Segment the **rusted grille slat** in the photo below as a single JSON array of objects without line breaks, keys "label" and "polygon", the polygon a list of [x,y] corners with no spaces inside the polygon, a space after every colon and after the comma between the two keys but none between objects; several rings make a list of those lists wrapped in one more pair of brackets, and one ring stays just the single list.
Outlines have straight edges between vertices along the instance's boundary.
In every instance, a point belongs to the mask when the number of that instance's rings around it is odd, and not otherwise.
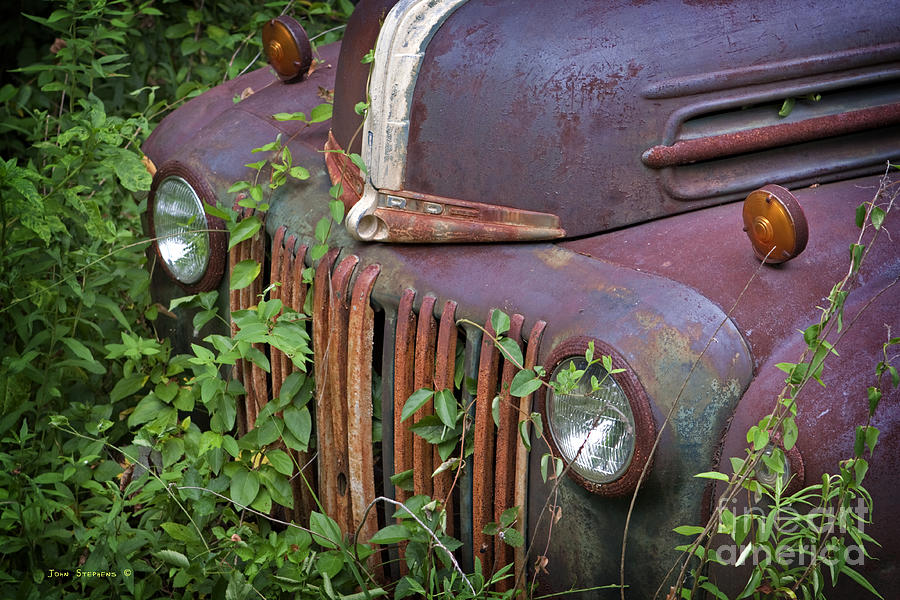
[{"label": "rusted grille slat", "polygon": [[[521,365],[517,365],[508,357],[504,356],[500,389],[499,418],[499,425],[496,437],[496,466],[494,488],[494,522],[500,523],[503,511],[514,506],[514,489],[515,453],[518,416],[518,401],[514,406],[510,392],[510,383]],[[495,548],[495,560],[500,566],[513,562],[513,548],[498,535],[494,538]],[[515,313],[510,319],[510,326],[506,335],[521,348],[521,333],[524,317]],[[512,587],[510,579],[506,579],[498,583],[497,590],[502,592]]]},{"label": "rusted grille slat", "polygon": [[[302,300],[298,302],[301,297],[305,300],[306,292],[306,286],[299,275],[302,270],[306,247],[302,245],[298,250],[296,237],[292,235],[286,239],[284,246],[284,255],[280,267],[279,280],[282,284],[280,292],[280,297],[285,307],[298,312],[302,312]],[[295,370],[291,358],[280,352],[281,371],[285,378]],[[273,395],[278,396],[273,390]]]},{"label": "rusted grille slat", "polygon": [[491,411],[493,399],[497,391],[497,380],[499,361],[499,353],[494,344],[494,332],[489,317],[485,326],[487,333],[482,340],[477,385],[475,427],[475,440],[473,460],[473,548],[475,557],[480,558],[482,564],[488,572],[493,570],[493,540],[483,533],[484,526],[493,519],[494,469],[494,453],[495,437]]},{"label": "rusted grille slat", "polygon": [[[415,357],[414,389],[433,388],[435,360],[436,333],[437,329],[434,314],[435,297],[426,295],[420,309],[416,336]],[[415,436],[413,441],[414,461],[414,486],[416,495],[424,494],[429,496],[433,495],[432,474],[434,470],[433,459],[434,449],[426,440],[419,436]],[[414,423],[427,416],[433,414],[433,404],[428,402],[414,414]]]},{"label": "rusted grille slat", "polygon": [[[242,260],[242,256],[244,252],[244,241],[231,248],[229,252],[229,282],[233,277],[233,272],[234,266]],[[247,432],[246,409],[244,402],[237,402],[237,420],[238,435],[242,436]],[[241,306],[241,295],[239,290],[229,289],[229,303],[230,311],[240,310]],[[246,386],[243,368],[243,360],[238,360],[235,364],[232,370],[232,378]],[[237,332],[237,325],[231,320],[230,325],[231,336],[234,336]]]},{"label": "rusted grille slat", "polygon": [[314,370],[316,389],[316,428],[318,460],[318,488],[323,506],[330,513],[328,490],[335,490],[337,486],[337,472],[326,467],[331,463],[330,454],[336,446],[330,426],[324,427],[322,423],[330,423],[330,417],[326,414],[328,410],[326,402],[327,397],[328,365],[326,360],[329,337],[329,312],[331,277],[331,270],[338,253],[338,249],[332,249],[319,261],[314,278],[312,322],[313,326]]},{"label": "rusted grille slat", "polygon": [[[437,391],[454,389],[454,383],[458,330],[455,322],[456,302],[449,300],[444,305],[438,330],[436,363],[433,388]],[[433,478],[434,497],[443,500],[448,511],[447,534],[453,536],[454,532],[452,506],[450,495],[454,475],[453,471],[444,471]],[[442,461],[436,445],[433,449],[433,464],[435,468],[440,465]]]},{"label": "rusted grille slat", "polygon": [[336,485],[320,492],[328,498],[329,515],[339,524],[345,533],[353,530],[348,482],[347,419],[347,350],[349,306],[349,282],[359,260],[354,254],[340,261],[332,276],[329,303],[329,321],[327,345],[325,349],[327,368],[324,419],[316,424],[319,429],[331,428],[331,438],[334,444],[320,462],[320,470],[333,471],[330,477]]},{"label": "rusted grille slat", "polygon": [[[528,451],[520,440],[516,446],[515,491],[514,505],[520,508],[516,528],[525,540],[527,530],[526,515],[528,514],[527,505],[527,489]],[[525,368],[532,369],[537,363],[541,340],[546,325],[545,321],[537,321],[530,332],[525,357]],[[517,586],[521,585],[520,575],[525,573],[525,546],[515,547],[514,558]],[[519,412],[522,419],[531,414],[533,394],[521,398],[519,402]],[[526,425],[526,433],[530,435],[530,425]]]},{"label": "rusted grille slat", "polygon": [[[414,378],[415,336],[417,328],[417,318],[413,308],[415,291],[407,288],[403,293],[399,302],[395,342],[394,373],[394,409],[393,413],[394,439],[394,472],[399,473],[413,469],[413,435],[409,428],[408,422],[401,422],[400,419],[405,402],[414,390]],[[398,487],[396,491],[396,499],[401,502],[410,497],[410,493]]]},{"label": "rusted grille slat", "polygon": [[[278,229],[272,242],[269,284],[281,283],[281,286],[273,286],[269,294],[270,300],[282,299],[285,285],[290,285],[282,275],[282,265],[286,261],[284,243],[285,230],[287,229],[283,226]],[[290,373],[290,369],[284,369],[284,353],[273,347],[270,351],[270,358],[272,382],[272,390],[273,398],[279,396],[282,381]]]},{"label": "rusted grille slat", "polygon": [[[249,400],[248,417],[252,416],[252,421],[248,418],[248,429],[253,427],[259,412],[268,401],[269,396],[268,383],[269,374],[254,363],[251,368],[252,385],[248,395]],[[266,233],[263,225],[251,239],[250,252],[250,259],[255,261],[260,265],[265,265]],[[257,277],[247,288],[249,292],[249,301],[247,307],[255,306],[264,287],[263,277]],[[266,350],[266,344],[254,344],[253,347],[265,356]],[[265,213],[257,213],[258,218],[264,222]]]},{"label": "rusted grille slat", "polygon": [[374,312],[369,302],[371,293],[380,270],[380,265],[370,265],[360,273],[353,287],[348,324],[347,400],[348,418],[347,427],[348,449],[348,465],[353,523],[359,527],[361,540],[369,540],[378,530],[377,513],[371,509],[366,516],[366,508],[375,498],[375,482],[372,440],[372,367],[374,332]]},{"label": "rusted grille slat", "polygon": [[[307,246],[297,247],[297,238],[293,235],[287,236],[283,226],[277,232],[272,242],[269,284],[279,282],[282,285],[273,287],[270,293],[270,299],[281,299],[285,308],[300,312],[306,293],[306,287],[300,276]],[[294,518],[299,522],[307,523],[310,512],[317,507],[310,487],[315,488],[315,477],[309,452],[288,450],[295,462],[303,471],[302,475],[297,473],[291,478],[291,485],[294,501]],[[297,369],[289,356],[273,347],[270,347],[270,360],[272,367],[272,397],[279,397],[283,381]]]}]

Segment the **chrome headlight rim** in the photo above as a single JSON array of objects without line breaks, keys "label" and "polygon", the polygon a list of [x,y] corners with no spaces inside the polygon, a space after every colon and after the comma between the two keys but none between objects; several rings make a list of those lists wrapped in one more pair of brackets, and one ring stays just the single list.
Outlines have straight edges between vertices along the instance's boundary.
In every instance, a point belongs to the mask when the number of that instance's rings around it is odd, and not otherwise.
[{"label": "chrome headlight rim", "polygon": [[[170,280],[189,293],[209,291],[217,287],[223,276],[227,253],[227,238],[224,220],[206,213],[207,228],[209,232],[209,258],[205,272],[197,281],[190,283],[183,282],[172,272],[162,255],[158,243],[154,241],[153,246],[158,262]],[[147,216],[151,238],[155,240],[157,236],[154,215],[157,189],[166,180],[173,177],[182,179],[193,189],[201,202],[216,205],[215,194],[206,179],[198,175],[187,166],[177,161],[170,161],[159,168],[152,181],[147,204]]]},{"label": "chrome headlight rim", "polygon": [[591,337],[579,336],[568,339],[554,348],[546,363],[546,377],[548,381],[555,370],[565,361],[583,356],[590,342],[594,343],[594,356],[610,355],[614,369],[623,369],[623,371],[611,375],[616,384],[622,389],[629,403],[634,420],[634,448],[629,464],[619,477],[606,483],[597,483],[586,478],[569,466],[554,438],[550,424],[549,403],[549,393],[544,386],[537,394],[538,409],[548,427],[547,441],[555,455],[563,458],[567,465],[567,476],[590,492],[600,496],[611,497],[623,496],[634,491],[645,466],[651,458],[650,454],[657,432],[649,398],[634,371],[614,348],[601,340]]}]

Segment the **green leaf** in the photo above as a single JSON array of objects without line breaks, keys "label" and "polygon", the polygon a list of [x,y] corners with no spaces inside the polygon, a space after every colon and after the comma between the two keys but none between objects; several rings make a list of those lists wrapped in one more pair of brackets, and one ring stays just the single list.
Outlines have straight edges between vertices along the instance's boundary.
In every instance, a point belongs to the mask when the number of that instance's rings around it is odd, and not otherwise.
[{"label": "green leaf", "polygon": [[840,572],[846,575],[870,593],[882,600],[884,600],[883,598],[867,580],[859,573],[844,564],[840,568]]},{"label": "green leaf", "polygon": [[517,397],[521,397],[528,396],[541,387],[542,381],[536,376],[532,370],[520,370],[513,378],[510,385],[510,394]]},{"label": "green leaf", "polygon": [[184,568],[190,568],[190,563],[185,555],[179,552],[172,550],[161,550],[152,554],[156,557],[171,565]]},{"label": "green leaf", "polygon": [[690,536],[695,536],[700,534],[704,532],[706,528],[699,526],[686,526],[682,526],[676,527],[673,531],[681,535]]},{"label": "green leaf", "polygon": [[519,432],[520,438],[526,450],[529,451],[531,450],[531,445],[529,432],[529,428],[530,420],[525,420],[519,421]]},{"label": "green leaf", "polygon": [[196,531],[184,525],[172,522],[161,523],[161,528],[169,534],[173,539],[187,543],[190,543],[198,541],[198,536]]},{"label": "green leaf", "polygon": [[697,478],[701,478],[712,479],[727,482],[731,479],[725,474],[713,471],[705,472],[694,475]]},{"label": "green leaf", "polygon": [[495,425],[498,429],[500,426],[500,415],[501,397],[498,395],[493,398],[491,408],[492,417]]},{"label": "green leaf", "polygon": [[271,465],[272,465],[278,472],[290,477],[293,473],[294,465],[287,453],[278,449],[270,450],[266,453],[266,457]]},{"label": "green leaf", "polygon": [[397,585],[394,595],[394,600],[401,600],[404,598],[417,594],[423,597],[427,595],[427,592],[417,580],[409,576],[404,576]]},{"label": "green leaf", "polygon": [[795,105],[796,101],[794,98],[786,98],[778,112],[779,117],[787,117],[792,111]]},{"label": "green leaf", "polygon": [[292,405],[285,408],[283,412],[283,417],[286,428],[297,440],[306,446],[308,446],[312,430],[312,420],[310,412],[307,407],[297,407]]},{"label": "green leaf", "polygon": [[259,274],[261,269],[260,265],[256,260],[249,259],[240,262],[233,267],[230,282],[230,289],[233,290],[241,289],[251,284]]},{"label": "green leaf", "polygon": [[369,543],[378,544],[391,544],[406,540],[410,538],[410,532],[404,525],[398,524],[391,524],[378,531],[369,541]]},{"label": "green leaf", "polygon": [[525,541],[523,535],[516,529],[511,528],[503,531],[502,533],[504,542],[510,546],[515,548],[519,548],[523,546]]},{"label": "green leaf", "polygon": [[310,113],[309,123],[319,123],[331,119],[333,111],[333,104],[323,103],[313,108]]},{"label": "green leaf", "polygon": [[880,230],[886,215],[885,211],[879,207],[872,207],[871,216],[871,221],[876,230]]},{"label": "green leaf", "polygon": [[491,325],[495,336],[499,336],[508,331],[510,324],[510,319],[507,314],[499,310],[495,309],[491,315]]},{"label": "green leaf", "polygon": [[342,537],[340,529],[335,521],[326,515],[313,511],[310,513],[310,529],[313,535],[313,540],[321,546],[326,548],[337,549]]},{"label": "green leaf", "polygon": [[855,221],[858,228],[862,228],[865,222],[866,213],[867,211],[865,203],[859,205],[856,209],[855,217]]},{"label": "green leaf", "polygon": [[435,392],[426,388],[421,388],[413,393],[404,404],[401,414],[401,422],[406,420],[414,414],[431,399]]},{"label": "green leaf", "polygon": [[73,338],[66,337],[61,339],[61,340],[77,357],[87,361],[93,362],[94,358],[90,350],[79,341]]},{"label": "green leaf", "polygon": [[454,428],[456,424],[457,408],[457,404],[456,400],[453,396],[451,390],[447,389],[434,394],[434,404],[435,414],[440,418],[441,422],[449,428]]},{"label": "green leaf", "polygon": [[513,362],[513,363],[517,368],[521,368],[523,365],[523,359],[521,350],[518,344],[513,340],[509,338],[501,338],[498,343],[502,350],[503,350],[504,358]]},{"label": "green leaf", "polygon": [[242,241],[249,239],[259,231],[262,224],[260,220],[255,214],[240,221],[230,232],[230,237],[228,247],[229,251],[236,245]]},{"label": "green leaf", "polygon": [[785,451],[791,450],[794,446],[799,436],[799,431],[795,419],[792,417],[788,417],[783,424],[783,444]]},{"label": "green leaf", "polygon": [[232,476],[230,485],[231,499],[241,507],[249,506],[257,496],[260,486],[258,475],[255,471],[251,471],[245,468],[242,468]]},{"label": "green leaf", "polygon": [[413,469],[409,469],[391,476],[390,479],[391,483],[396,487],[410,492],[414,491],[414,473]]},{"label": "green leaf", "polygon": [[860,244],[850,244],[851,258],[851,274],[854,275],[857,273],[865,250],[865,246]]},{"label": "green leaf", "polygon": [[331,223],[330,219],[322,217],[317,223],[315,229],[315,237],[318,242],[323,243],[327,242],[330,233],[330,229]]},{"label": "green leaf", "polygon": [[306,379],[305,375],[298,371],[291,374],[283,380],[280,390],[280,399],[283,405],[284,404],[291,402],[300,390]]}]

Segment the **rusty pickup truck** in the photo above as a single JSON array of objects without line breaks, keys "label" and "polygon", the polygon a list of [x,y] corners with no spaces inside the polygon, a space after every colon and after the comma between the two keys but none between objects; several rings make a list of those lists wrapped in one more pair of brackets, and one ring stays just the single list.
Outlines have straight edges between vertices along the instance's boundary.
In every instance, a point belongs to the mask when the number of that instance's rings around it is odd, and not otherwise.
[{"label": "rusty pickup truck", "polygon": [[[716,483],[693,475],[718,469],[730,474],[729,457],[745,456],[748,429],[770,411],[786,376],[776,364],[797,359],[806,346],[801,332],[818,321],[823,300],[848,269],[857,206],[873,200],[889,161],[900,157],[900,23],[892,6],[874,2],[670,1],[361,0],[341,43],[312,49],[297,21],[281,16],[268,24],[264,39],[271,66],[242,75],[188,102],[161,122],[142,148],[157,169],[148,203],[148,235],[155,236],[153,290],[162,303],[187,292],[220,289],[224,311],[250,307],[267,287],[288,306],[310,309],[316,383],[317,454],[308,469],[323,505],[347,532],[356,531],[367,503],[378,494],[402,500],[418,493],[449,499],[449,526],[462,543],[459,562],[471,570],[476,556],[487,570],[511,563],[548,593],[619,583],[624,524],[638,484],[624,559],[626,598],[653,598],[685,539],[672,529],[705,522],[717,502]],[[879,244],[872,247],[845,306],[853,320],[818,384],[808,386],[798,401],[798,441],[786,457],[793,486],[814,484],[854,452],[855,427],[867,421],[866,390],[889,334],[900,332],[900,243],[900,220],[888,212]],[[900,592],[899,394],[888,389],[871,422],[882,434],[866,480],[875,508],[865,529],[882,543],[850,563],[887,598]],[[228,251],[222,221],[204,212],[203,203],[231,208],[238,198],[228,187],[254,176],[252,151],[280,135],[310,178],[290,181],[270,194],[262,232]],[[459,473],[432,475],[441,458],[399,418],[406,399],[418,388],[450,389],[469,410],[475,449]],[[618,371],[587,398],[543,389],[521,398],[509,394],[518,367],[542,366],[547,377],[583,363],[590,342]],[[248,390],[239,428],[244,432],[294,367],[273,348],[271,374],[249,364],[236,373]],[[548,444],[568,467],[556,486],[541,475],[546,445],[525,450],[518,423],[532,412],[540,413]],[[312,260],[316,223],[328,213],[329,190],[339,181],[347,219],[331,234],[329,253]],[[520,507],[515,526],[529,543],[517,549],[483,530],[509,507]],[[494,343],[491,317],[497,309],[511,317],[506,336],[520,346],[526,365],[515,365]],[[229,267],[252,257],[265,266],[253,286],[229,293]],[[333,120],[313,124],[276,120],[275,113],[309,112],[333,94]],[[370,443],[373,373],[380,384],[382,439]],[[708,572],[722,589],[738,595],[747,581],[718,565]],[[188,317],[167,320],[167,333],[182,347],[196,336]],[[828,597],[854,598],[862,589],[846,577]],[[413,491],[394,486],[390,475],[413,470]],[[619,589],[594,590],[585,597],[619,597]],[[389,518],[382,514],[362,531],[372,533]],[[298,496],[298,519],[310,504]]]}]

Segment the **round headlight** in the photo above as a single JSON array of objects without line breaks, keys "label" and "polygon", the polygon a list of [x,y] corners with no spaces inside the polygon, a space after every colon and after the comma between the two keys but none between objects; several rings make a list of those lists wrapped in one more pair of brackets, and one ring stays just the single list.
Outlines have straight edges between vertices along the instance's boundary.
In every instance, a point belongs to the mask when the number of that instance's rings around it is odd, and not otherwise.
[{"label": "round headlight", "polygon": [[[551,391],[547,409],[550,429],[556,444],[565,461],[572,464],[572,470],[591,482],[599,484],[608,483],[617,479],[626,471],[631,462],[635,446],[635,419],[624,391],[598,362],[589,366],[583,356],[566,359],[558,365],[551,376],[555,382],[560,371],[587,370],[569,394],[558,394]],[[592,390],[592,379],[600,383],[597,391]]]},{"label": "round headlight", "polygon": [[[538,402],[548,424],[550,445],[569,466],[568,476],[591,492],[605,496],[619,496],[633,491],[650,457],[650,452],[657,432],[649,399],[636,374],[613,348],[599,340],[581,336],[570,338],[554,348],[546,364],[554,366],[550,376],[550,381],[560,381],[559,375],[565,372],[585,371],[567,393],[558,393],[552,389],[538,396]],[[614,374],[608,373],[600,360],[589,365],[585,358],[585,350],[594,344],[594,357],[610,356]],[[562,379],[574,380],[572,375],[565,374]]]},{"label": "round headlight", "polygon": [[210,252],[208,225],[203,205],[194,189],[181,177],[167,177],[156,190],[154,209],[154,221],[159,253],[171,274],[182,283],[193,284],[200,280],[206,271],[209,262]]},{"label": "round headlight", "polygon": [[224,270],[224,237],[222,231],[224,225],[221,220],[206,214],[203,201],[213,202],[213,195],[198,177],[192,175],[186,167],[178,163],[169,163],[159,170],[151,187],[150,200],[150,217],[151,233],[155,240],[157,252],[168,275],[191,292],[212,289],[219,281]]}]

